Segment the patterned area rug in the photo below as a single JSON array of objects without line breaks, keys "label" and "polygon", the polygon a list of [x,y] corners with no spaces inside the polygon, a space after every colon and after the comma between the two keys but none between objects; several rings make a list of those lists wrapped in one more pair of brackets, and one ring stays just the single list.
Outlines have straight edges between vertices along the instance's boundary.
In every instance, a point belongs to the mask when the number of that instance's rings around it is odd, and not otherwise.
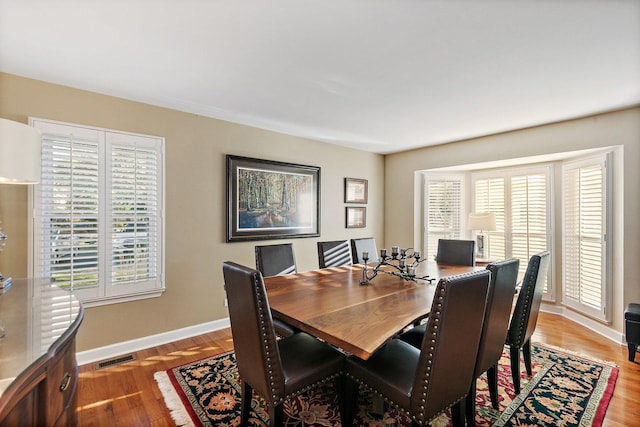
[{"label": "patterned area rug", "polygon": [[[532,349],[533,377],[527,378],[523,368],[521,393],[515,397],[511,379],[508,350],[503,353],[498,372],[500,411],[496,411],[491,407],[485,374],[477,381],[476,424],[480,426],[532,426],[536,425],[579,426],[600,426],[613,392],[619,368],[612,364],[581,356],[563,349],[534,345]],[[232,351],[154,374],[176,426],[237,426],[240,420],[240,382]],[[286,427],[320,426],[341,426],[333,385],[328,383],[286,402],[284,407]],[[410,426],[410,420],[394,408],[389,408],[381,414],[374,413],[370,391],[362,390],[359,402],[359,410],[353,426],[371,427]],[[253,397],[250,426],[268,426],[268,416],[262,399]],[[450,425],[448,414],[444,414],[431,425],[444,427]]]}]

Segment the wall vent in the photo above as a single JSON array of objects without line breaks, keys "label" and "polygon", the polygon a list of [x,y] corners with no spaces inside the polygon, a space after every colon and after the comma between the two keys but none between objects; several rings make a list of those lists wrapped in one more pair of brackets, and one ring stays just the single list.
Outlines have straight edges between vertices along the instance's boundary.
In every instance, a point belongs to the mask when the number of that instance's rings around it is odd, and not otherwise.
[{"label": "wall vent", "polygon": [[131,361],[136,360],[136,358],[134,354],[131,354],[123,356],[99,362],[96,365],[96,369],[101,369],[128,362]]}]

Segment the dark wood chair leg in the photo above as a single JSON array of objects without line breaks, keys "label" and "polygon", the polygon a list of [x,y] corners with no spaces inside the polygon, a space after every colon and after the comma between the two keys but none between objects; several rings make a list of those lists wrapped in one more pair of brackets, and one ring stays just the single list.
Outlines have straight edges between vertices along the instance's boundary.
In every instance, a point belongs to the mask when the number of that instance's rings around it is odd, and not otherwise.
[{"label": "dark wood chair leg", "polygon": [[345,411],[346,405],[345,382],[345,376],[341,375],[336,377],[334,381],[336,391],[337,395],[338,407],[340,414],[341,421],[342,425],[347,425],[345,417],[346,409]]},{"label": "dark wood chair leg", "polygon": [[251,386],[247,383],[243,381],[242,393],[241,400],[241,418],[240,427],[246,427],[248,424],[249,415],[251,407],[252,395],[253,390]]},{"label": "dark wood chair leg", "polygon": [[476,379],[474,379],[467,395],[466,400],[465,410],[466,420],[467,426],[475,426],[475,409],[476,387]]},{"label": "dark wood chair leg", "polygon": [[341,413],[341,420],[343,426],[352,426],[353,422],[357,409],[357,405],[359,393],[359,383],[354,380],[349,378],[345,378],[343,383],[344,387],[344,402],[345,402],[343,411]]},{"label": "dark wood chair leg", "polygon": [[491,402],[494,409],[498,410],[498,374],[497,365],[493,365],[486,373],[488,382],[488,387],[489,389]]},{"label": "dark wood chair leg", "polygon": [[270,420],[270,427],[281,427],[283,424],[283,405],[282,403],[276,406],[272,405],[270,407],[270,414],[269,412]]},{"label": "dark wood chair leg", "polygon": [[637,345],[633,343],[629,342],[628,343],[628,360],[634,362],[635,362],[635,356],[637,349]]},{"label": "dark wood chair leg", "polygon": [[451,408],[452,419],[452,423],[453,427],[465,427],[465,400],[467,399],[462,399]]},{"label": "dark wood chair leg", "polygon": [[523,356],[525,367],[527,374],[529,377],[532,375],[531,356],[531,346],[530,339],[524,343],[523,350]]},{"label": "dark wood chair leg", "polygon": [[520,376],[519,353],[519,348],[516,346],[510,346],[510,362],[512,374],[512,378],[514,389],[516,395],[520,393]]}]

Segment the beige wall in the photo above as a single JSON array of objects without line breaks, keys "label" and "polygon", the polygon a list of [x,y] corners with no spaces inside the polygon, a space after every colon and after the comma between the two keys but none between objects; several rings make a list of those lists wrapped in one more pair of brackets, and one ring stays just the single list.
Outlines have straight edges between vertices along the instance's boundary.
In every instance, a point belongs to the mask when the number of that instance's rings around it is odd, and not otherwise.
[{"label": "beige wall", "polygon": [[[176,111],[0,73],[0,117],[26,123],[29,116],[166,137],[166,292],[159,298],[87,309],[84,322],[78,335],[78,351],[85,350],[203,323],[227,317],[221,270],[222,261],[231,260],[250,266],[254,266],[253,242],[225,243],[225,154],[234,154],[321,167],[321,240],[373,236],[381,241],[383,236],[384,170],[383,156]],[[18,186],[0,186],[0,218],[4,230],[11,237],[0,258],[0,271],[14,277],[24,277],[27,273],[27,188]],[[346,229],[344,224],[343,181],[344,176],[369,179],[369,202],[367,206],[367,229]],[[294,246],[299,270],[317,269],[316,238],[290,239]],[[284,240],[259,242],[264,245]]]},{"label": "beige wall", "polygon": [[[615,188],[615,194],[623,196],[623,201],[618,200],[624,207],[614,220],[614,226],[619,230],[618,241],[612,242],[614,247],[613,262],[614,276],[612,329],[620,333],[623,331],[623,312],[627,302],[640,302],[640,287],[637,282],[640,275],[639,249],[640,207],[640,108],[636,107],[616,112],[532,128],[389,155],[385,157],[385,242],[414,242],[414,224],[419,223],[419,207],[414,204],[415,172],[421,170],[503,160],[612,146],[623,146],[624,160],[622,168],[618,164],[617,171],[623,170],[624,183],[621,188]],[[561,288],[559,267],[555,274],[557,289]],[[555,265],[560,266],[559,250],[555,249]],[[560,238],[556,238],[555,247],[559,249]],[[560,230],[560,223],[556,221],[556,229]]]}]

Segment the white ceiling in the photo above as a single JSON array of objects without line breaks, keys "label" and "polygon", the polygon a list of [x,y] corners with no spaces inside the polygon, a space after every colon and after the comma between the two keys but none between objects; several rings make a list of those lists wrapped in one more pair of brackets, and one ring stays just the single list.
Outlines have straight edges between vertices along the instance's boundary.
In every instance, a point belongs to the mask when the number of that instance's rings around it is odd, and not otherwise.
[{"label": "white ceiling", "polygon": [[467,1],[389,0],[0,0],[0,71],[290,134],[380,153],[393,152],[542,124],[640,104],[640,0],[471,0]]}]

